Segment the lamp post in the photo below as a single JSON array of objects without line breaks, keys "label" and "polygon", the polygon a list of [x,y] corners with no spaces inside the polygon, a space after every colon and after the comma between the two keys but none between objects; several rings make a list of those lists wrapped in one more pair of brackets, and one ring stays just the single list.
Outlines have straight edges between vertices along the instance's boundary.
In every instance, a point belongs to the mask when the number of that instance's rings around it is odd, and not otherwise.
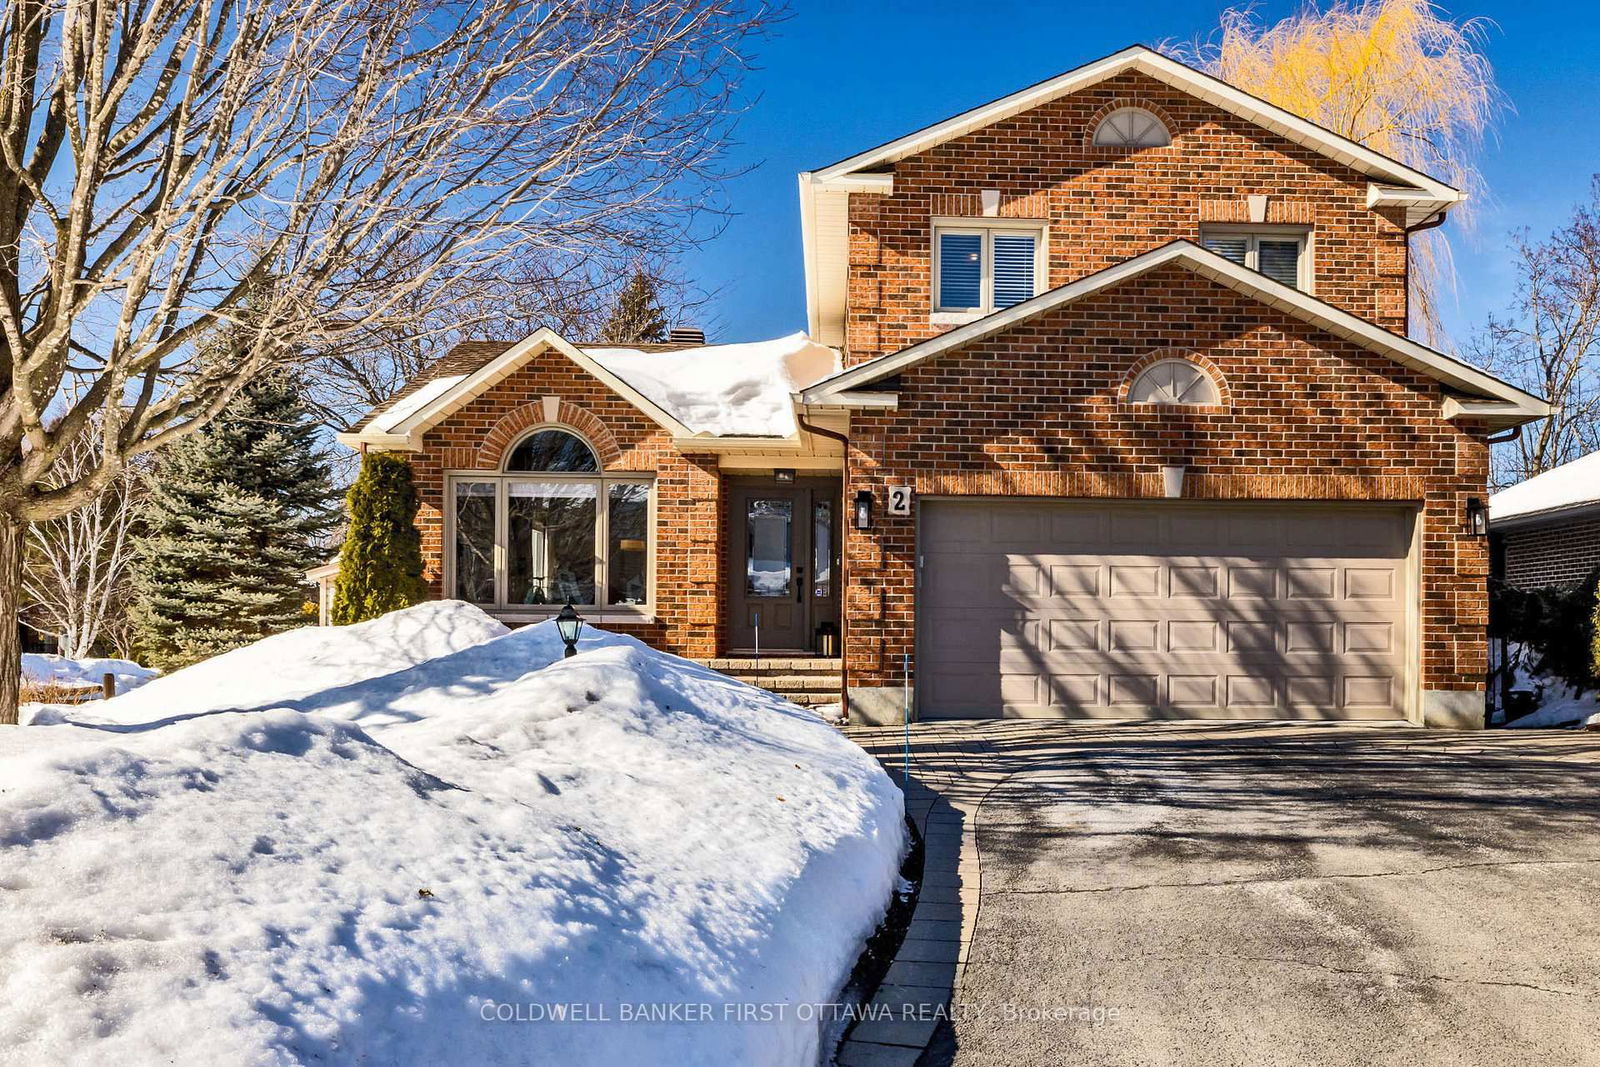
[{"label": "lamp post", "polygon": [[576,645],[585,621],[569,601],[555,618],[559,635],[565,646],[564,658],[570,658],[576,654]]}]

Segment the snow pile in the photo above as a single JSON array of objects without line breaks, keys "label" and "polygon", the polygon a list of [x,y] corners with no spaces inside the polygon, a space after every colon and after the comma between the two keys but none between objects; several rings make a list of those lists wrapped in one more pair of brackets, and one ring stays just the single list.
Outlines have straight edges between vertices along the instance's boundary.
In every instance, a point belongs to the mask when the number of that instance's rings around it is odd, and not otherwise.
[{"label": "snow pile", "polygon": [[[790,703],[624,637],[587,629],[578,656],[565,660],[551,622],[506,634],[475,607],[429,603],[365,626],[392,647],[367,657],[351,628],[302,630],[230,654],[233,690],[201,664],[104,704],[63,710],[64,725],[17,730],[0,739],[0,888],[0,1046],[28,1060],[291,1062],[814,1063],[821,1024],[799,1005],[832,1000],[894,887],[902,835],[900,794],[872,760],[839,733]],[[643,1007],[677,1021],[626,1021]],[[736,1005],[755,1005],[762,1019],[729,1018]],[[569,1022],[548,1021],[552,1005],[572,1005]],[[320,688],[290,681],[304,664]]]},{"label": "snow pile", "polygon": [[1521,644],[1511,643],[1505,648],[1508,664],[1512,672],[1511,691],[1538,695],[1538,708],[1531,713],[1506,721],[1505,725],[1513,728],[1600,727],[1600,693],[1590,690],[1581,695],[1554,675],[1536,674],[1528,669],[1529,654]]},{"label": "snow pile", "polygon": [[1550,470],[1492,495],[1489,501],[1490,520],[1503,520],[1513,517],[1600,502],[1600,450]]},{"label": "snow pile", "polygon": [[126,659],[106,658],[74,659],[52,654],[23,654],[20,660],[24,685],[49,685],[65,687],[100,687],[105,674],[113,674],[118,694],[136,688],[159,676],[161,672]]},{"label": "snow pile", "polygon": [[841,370],[838,351],[814,342],[802,332],[768,341],[708,346],[665,352],[647,352],[626,348],[584,348],[585,353],[669,412],[695,432],[723,436],[793,436],[797,431],[791,394]]},{"label": "snow pile", "polygon": [[[364,623],[343,627],[309,627],[286,632],[187,667],[95,711],[71,714],[74,721],[94,721],[103,714],[120,723],[153,723],[221,709],[248,710],[290,705],[308,696],[368,681],[509,633],[508,628],[482,612],[453,601],[429,602]],[[63,721],[68,713],[61,708],[33,708],[31,722],[38,724]]]}]

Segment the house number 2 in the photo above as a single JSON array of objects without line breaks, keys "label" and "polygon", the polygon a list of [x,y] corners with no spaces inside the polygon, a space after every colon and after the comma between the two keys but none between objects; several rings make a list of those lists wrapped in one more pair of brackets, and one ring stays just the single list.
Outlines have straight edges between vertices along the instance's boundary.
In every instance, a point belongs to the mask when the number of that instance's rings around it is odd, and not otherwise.
[{"label": "house number 2", "polygon": [[890,516],[907,516],[911,515],[912,489],[907,486],[892,486],[887,488],[887,504],[886,513]]}]

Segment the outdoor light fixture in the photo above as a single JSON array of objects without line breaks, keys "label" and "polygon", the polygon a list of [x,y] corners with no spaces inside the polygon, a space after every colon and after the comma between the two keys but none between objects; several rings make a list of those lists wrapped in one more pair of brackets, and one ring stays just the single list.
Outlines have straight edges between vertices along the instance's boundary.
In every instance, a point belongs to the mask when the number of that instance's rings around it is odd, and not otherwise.
[{"label": "outdoor light fixture", "polygon": [[576,654],[576,645],[585,621],[569,601],[555,618],[559,635],[565,646],[564,658],[570,658]]},{"label": "outdoor light fixture", "polygon": [[854,527],[859,530],[871,529],[873,497],[872,491],[863,489],[857,491],[854,497],[853,513],[854,517]]},{"label": "outdoor light fixture", "polygon": [[795,479],[795,470],[791,469],[774,469],[774,478],[777,483],[784,484],[794,483]]},{"label": "outdoor light fixture", "polygon": [[1476,497],[1468,497],[1466,503],[1466,512],[1469,531],[1476,536],[1486,536],[1488,532],[1488,511],[1482,498]]}]

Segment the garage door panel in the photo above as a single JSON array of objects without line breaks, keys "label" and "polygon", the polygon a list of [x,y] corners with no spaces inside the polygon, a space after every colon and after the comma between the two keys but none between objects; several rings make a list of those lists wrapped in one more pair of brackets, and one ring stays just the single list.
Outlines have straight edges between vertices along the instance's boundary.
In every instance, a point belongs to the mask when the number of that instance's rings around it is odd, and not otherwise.
[{"label": "garage door panel", "polygon": [[988,715],[1403,717],[1408,644],[1404,624],[1411,517],[1400,509],[1266,508],[1228,504],[1078,504],[1009,500],[997,508],[983,501],[924,501],[920,546],[923,567],[917,621],[927,669],[918,690],[922,713],[930,717]]}]

